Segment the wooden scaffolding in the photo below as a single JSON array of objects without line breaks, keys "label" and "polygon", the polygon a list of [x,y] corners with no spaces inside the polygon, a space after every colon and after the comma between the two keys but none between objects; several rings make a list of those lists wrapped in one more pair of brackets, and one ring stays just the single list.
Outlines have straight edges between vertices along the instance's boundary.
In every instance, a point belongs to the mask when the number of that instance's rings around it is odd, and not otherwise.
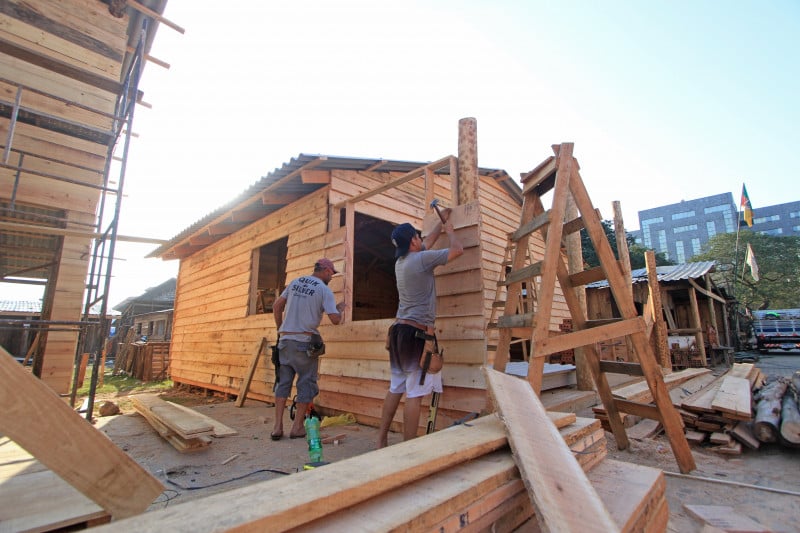
[{"label": "wooden scaffolding", "polygon": [[[672,404],[649,338],[653,328],[653,318],[637,315],[630,284],[626,282],[624,266],[615,258],[602,226],[599,213],[593,206],[579,172],[579,166],[573,155],[573,143],[553,145],[554,155],[523,177],[523,203],[520,227],[511,237],[514,250],[509,272],[505,274],[506,297],[503,316],[497,318],[499,333],[493,368],[503,370],[510,357],[510,346],[517,339],[526,338],[530,340],[529,382],[538,394],[541,390],[545,358],[554,353],[582,347],[599,396],[608,414],[610,426],[620,449],[628,448],[628,439],[619,413],[624,412],[661,422],[681,471],[686,474],[696,467],[684,434],[681,418]],[[580,286],[606,278],[622,318],[600,321],[587,320],[576,291]],[[569,273],[562,242],[562,237],[585,227],[596,251],[601,266],[578,272]],[[606,376],[607,372],[643,376],[652,394],[654,405],[618,399],[613,396]],[[601,361],[595,342],[626,336],[638,357],[637,364]],[[560,285],[572,318],[573,332],[551,333],[550,326],[556,282]],[[539,231],[545,244],[543,261],[532,262],[527,252],[530,236]],[[523,292],[535,291],[535,309],[520,305]],[[565,220],[569,200],[575,204],[580,217],[573,220]],[[545,211],[541,196],[553,191],[552,209]]]}]

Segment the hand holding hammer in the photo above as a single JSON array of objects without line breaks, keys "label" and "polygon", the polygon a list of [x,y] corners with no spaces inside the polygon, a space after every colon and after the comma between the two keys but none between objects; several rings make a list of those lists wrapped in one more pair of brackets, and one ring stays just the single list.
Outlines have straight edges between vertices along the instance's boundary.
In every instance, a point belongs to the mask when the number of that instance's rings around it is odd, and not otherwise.
[{"label": "hand holding hammer", "polygon": [[[451,208],[446,208],[443,210],[439,207],[439,203],[438,199],[433,199],[431,203],[430,202],[430,207],[434,209],[439,217],[443,225],[449,220],[449,216],[451,212]],[[445,219],[445,213],[448,216]]]}]

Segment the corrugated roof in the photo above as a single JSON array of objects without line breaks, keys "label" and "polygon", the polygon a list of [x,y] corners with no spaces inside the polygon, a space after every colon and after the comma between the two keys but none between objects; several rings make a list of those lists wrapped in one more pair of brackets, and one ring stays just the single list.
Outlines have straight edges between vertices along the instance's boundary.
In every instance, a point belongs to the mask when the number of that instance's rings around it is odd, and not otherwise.
[{"label": "corrugated roof", "polygon": [[[232,200],[202,218],[150,253],[147,257],[161,257],[165,259],[173,259],[181,256],[175,249],[178,244],[185,245],[193,253],[250,223],[254,218],[247,216],[246,211],[261,218],[291,203],[287,202],[266,205],[253,201],[266,191],[278,195],[301,198],[325,186],[321,183],[303,183],[300,174],[301,170],[345,170],[407,173],[431,163],[395,160],[375,159],[323,155],[301,154],[262,178]],[[522,201],[521,187],[504,170],[479,168],[480,175],[492,177],[521,205]],[[207,227],[212,224],[226,225],[233,230],[208,232]],[[449,173],[449,163],[444,163],[440,169],[433,169],[437,173]],[[238,207],[240,214],[246,214],[237,222],[234,212]],[[190,238],[194,239],[195,243],[183,243]]]},{"label": "corrugated roof", "polygon": [[[659,282],[667,282],[701,278],[706,274],[714,272],[716,264],[713,260],[703,262],[693,262],[676,265],[656,266],[657,277]],[[633,284],[642,283],[647,283],[648,279],[647,270],[644,268],[632,270],[631,274]],[[587,288],[601,288],[609,286],[607,279],[602,281],[594,282],[586,285]]]},{"label": "corrugated roof", "polygon": [[41,301],[13,300],[0,300],[0,313],[17,313],[34,315],[38,315],[41,311],[42,304]]},{"label": "corrugated roof", "polygon": [[[42,304],[41,300],[36,301],[24,300],[0,300],[0,314],[5,313],[13,313],[31,315],[39,315],[41,312]],[[92,315],[99,315],[101,308],[101,304],[96,304],[91,309]],[[121,314],[112,310],[107,310],[107,316],[115,316]]]}]

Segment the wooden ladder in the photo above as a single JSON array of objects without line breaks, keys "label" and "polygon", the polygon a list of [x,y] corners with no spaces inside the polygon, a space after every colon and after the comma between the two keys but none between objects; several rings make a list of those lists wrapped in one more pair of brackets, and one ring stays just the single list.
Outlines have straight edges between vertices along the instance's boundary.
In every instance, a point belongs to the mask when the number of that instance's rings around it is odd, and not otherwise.
[{"label": "wooden ladder", "polygon": [[[512,266],[512,261],[516,252],[516,242],[513,234],[509,234],[504,259],[502,266],[503,272],[498,281],[487,329],[498,330],[498,319],[501,311],[507,316],[506,304],[508,300],[506,287],[514,281],[506,277]],[[523,313],[534,308],[536,299],[536,291],[535,284],[529,283],[524,286],[520,285],[516,299],[517,305],[513,308],[515,313]],[[519,344],[523,360],[528,362],[530,340],[529,336],[517,336],[510,344]],[[497,345],[487,344],[487,352],[496,352]],[[531,251],[528,247],[526,261],[531,262]]]},{"label": "wooden ladder", "polygon": [[[624,268],[615,257],[603,229],[599,213],[592,204],[579,172],[579,166],[573,155],[573,143],[552,146],[555,154],[522,178],[523,202],[520,227],[511,237],[515,244],[510,271],[504,276],[507,292],[504,313],[497,321],[499,332],[493,367],[502,371],[510,358],[510,347],[515,338],[525,335],[530,339],[531,355],[528,371],[528,379],[537,395],[541,390],[545,358],[556,352],[583,347],[599,396],[608,414],[609,422],[619,449],[627,449],[629,442],[619,413],[624,412],[661,422],[667,436],[681,472],[687,473],[695,469],[695,462],[684,434],[681,418],[671,401],[649,339],[653,324],[637,314],[630,286],[625,280]],[[576,292],[581,285],[607,279],[621,318],[596,321],[587,320]],[[562,250],[562,238],[585,227],[592,242],[600,263],[598,267],[570,274]],[[607,372],[644,376],[656,405],[640,403],[614,398],[606,376]],[[638,363],[621,363],[601,360],[596,346],[596,342],[627,336],[638,357]],[[556,280],[560,286],[572,318],[573,332],[554,335],[550,330]],[[523,282],[535,286],[538,280],[536,310],[518,311]],[[539,262],[529,262],[527,253],[530,237],[539,231],[545,244],[543,259]],[[570,195],[577,208],[579,217],[564,222]],[[546,212],[540,197],[553,190],[552,208]]]}]

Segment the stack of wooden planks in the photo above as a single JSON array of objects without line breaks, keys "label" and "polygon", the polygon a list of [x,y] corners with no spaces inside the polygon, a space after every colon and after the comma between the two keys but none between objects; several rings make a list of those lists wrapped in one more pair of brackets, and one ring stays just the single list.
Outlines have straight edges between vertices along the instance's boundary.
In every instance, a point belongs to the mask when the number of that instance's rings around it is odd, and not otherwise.
[{"label": "stack of wooden planks", "polygon": [[672,396],[673,402],[679,410],[685,425],[687,441],[698,444],[708,442],[713,445],[710,449],[722,454],[741,454],[742,444],[754,448],[759,447],[747,425],[752,421],[752,390],[761,384],[763,377],[759,369],[750,363],[735,363],[731,369],[707,383],[695,392],[679,391]]},{"label": "stack of wooden planks", "polygon": [[[614,397],[640,403],[652,403],[653,399],[650,389],[643,378],[639,381],[616,388],[612,392]],[[703,376],[711,376],[711,370],[704,368],[688,368],[680,371],[671,373],[664,376],[664,383],[668,390],[685,389],[685,384]],[[601,420],[605,429],[611,431],[605,407],[601,404],[592,408],[596,419]],[[626,413],[619,413],[625,428],[630,428],[639,422],[642,418]]]},{"label": "stack of wooden planks", "polygon": [[140,413],[160,435],[176,449],[183,453],[203,450],[212,443],[210,436],[219,437],[237,435],[237,431],[205,415],[188,408],[172,402],[162,400],[155,395],[146,394],[131,396],[136,411]]},{"label": "stack of wooden planks", "polygon": [[[517,413],[507,409],[425,436],[300,473],[242,487],[111,524],[115,531],[130,527],[140,530],[209,530],[310,531],[471,530],[514,531],[522,526],[560,532],[581,521],[581,531],[665,532],[669,513],[665,493],[666,485],[662,470],[606,459],[605,434],[599,421],[577,417],[571,413],[546,413],[541,403],[529,410],[529,402],[538,402],[527,380],[504,375],[498,379],[513,380],[511,388],[495,393],[495,405],[521,404]],[[513,386],[528,388],[533,399],[521,398]]]}]

